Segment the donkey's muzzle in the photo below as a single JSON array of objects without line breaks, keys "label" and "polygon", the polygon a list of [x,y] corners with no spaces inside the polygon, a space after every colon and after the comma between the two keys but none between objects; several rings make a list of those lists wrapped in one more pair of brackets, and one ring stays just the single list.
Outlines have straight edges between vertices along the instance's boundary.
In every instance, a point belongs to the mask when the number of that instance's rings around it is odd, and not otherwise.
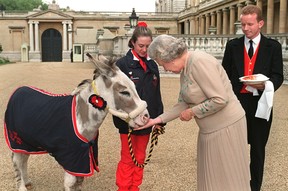
[{"label": "donkey's muzzle", "polygon": [[147,109],[147,103],[144,101],[142,101],[135,110],[130,113],[129,112],[129,116],[131,120],[129,120],[129,124],[132,128],[133,127],[137,125],[142,126],[149,122],[150,117],[149,113]]},{"label": "donkey's muzzle", "polygon": [[150,118],[148,111],[146,111],[148,112],[144,114],[140,114],[140,119],[141,121],[145,126],[146,122],[147,124]]}]

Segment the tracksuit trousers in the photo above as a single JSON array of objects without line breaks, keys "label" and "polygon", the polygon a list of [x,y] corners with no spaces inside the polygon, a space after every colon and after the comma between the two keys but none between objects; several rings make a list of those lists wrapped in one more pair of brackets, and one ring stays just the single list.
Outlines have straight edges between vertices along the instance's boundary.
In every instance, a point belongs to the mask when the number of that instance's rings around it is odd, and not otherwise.
[{"label": "tracksuit trousers", "polygon": [[[118,191],[138,191],[140,190],[139,186],[142,184],[143,174],[144,169],[139,167],[135,165],[133,161],[129,151],[128,136],[127,134],[120,134],[121,146],[121,158],[118,164],[117,170],[116,173],[116,184],[118,187]],[[132,135],[131,133],[131,139],[133,151],[136,159],[139,164],[143,164],[146,156],[146,149],[149,141],[150,135],[151,134],[143,135]]]}]

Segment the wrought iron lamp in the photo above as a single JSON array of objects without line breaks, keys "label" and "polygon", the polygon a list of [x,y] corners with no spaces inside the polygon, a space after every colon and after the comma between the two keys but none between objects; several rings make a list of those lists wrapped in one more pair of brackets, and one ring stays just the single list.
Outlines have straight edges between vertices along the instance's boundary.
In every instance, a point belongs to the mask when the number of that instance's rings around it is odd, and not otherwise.
[{"label": "wrought iron lamp", "polygon": [[130,28],[135,28],[136,27],[138,23],[138,18],[140,18],[136,15],[135,8],[133,8],[132,11],[130,18],[129,16]]}]

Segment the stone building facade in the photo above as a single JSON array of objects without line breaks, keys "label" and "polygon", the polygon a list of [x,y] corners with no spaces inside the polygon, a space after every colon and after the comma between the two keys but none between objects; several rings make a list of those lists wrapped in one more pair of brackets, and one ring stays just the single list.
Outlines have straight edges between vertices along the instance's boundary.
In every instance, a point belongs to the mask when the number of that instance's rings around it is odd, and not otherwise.
[{"label": "stone building facade", "polygon": [[[36,9],[31,12],[2,12],[0,16],[0,44],[2,45],[3,51],[0,56],[5,57],[12,61],[45,61],[70,61],[71,50],[76,46],[75,54],[82,54],[78,61],[84,61],[83,55],[84,51],[88,52],[90,51],[95,52],[97,40],[100,37],[102,41],[101,46],[104,50],[110,50],[113,52],[114,47],[113,39],[120,37],[127,40],[127,36],[131,35],[131,29],[129,25],[129,18],[132,12],[78,12],[71,10],[61,11],[58,5],[53,1],[48,10],[44,11]],[[147,12],[137,13],[140,21],[146,21],[149,27],[155,35],[160,34],[177,34],[177,13],[163,13]],[[127,50],[128,46],[126,45],[119,48]]]},{"label": "stone building facade", "polygon": [[[70,61],[71,50],[73,50],[73,55],[74,61],[85,61],[84,54],[86,52],[110,54],[111,53],[121,55],[125,54],[128,48],[127,44],[131,33],[131,29],[129,25],[129,17],[132,12],[76,12],[71,10],[61,11],[58,5],[53,2],[46,11],[36,10],[26,13],[2,12],[0,16],[0,40],[3,50],[1,56],[6,57],[13,61]],[[238,20],[241,8],[249,4],[256,4],[261,7],[263,11],[265,24],[262,32],[280,41],[283,47],[283,53],[286,63],[288,56],[287,44],[288,32],[288,25],[287,0],[155,0],[155,12],[144,13],[140,13],[136,11],[140,21],[145,21],[155,36],[161,34],[169,34],[186,39],[190,49],[202,49],[216,56],[220,59],[223,54],[225,43],[239,32],[239,24]]]},{"label": "stone building facade", "polygon": [[178,12],[183,11],[186,7],[186,0],[156,0],[155,5],[155,11],[158,12]]},{"label": "stone building facade", "polygon": [[241,10],[245,5],[254,4],[262,8],[265,24],[262,32],[269,34],[288,33],[288,25],[287,0],[158,0],[156,3],[156,11],[161,12],[169,11],[172,12],[179,12],[178,18],[179,30],[180,34],[209,35],[211,30],[215,31],[216,34],[235,34],[237,31],[237,26]]}]

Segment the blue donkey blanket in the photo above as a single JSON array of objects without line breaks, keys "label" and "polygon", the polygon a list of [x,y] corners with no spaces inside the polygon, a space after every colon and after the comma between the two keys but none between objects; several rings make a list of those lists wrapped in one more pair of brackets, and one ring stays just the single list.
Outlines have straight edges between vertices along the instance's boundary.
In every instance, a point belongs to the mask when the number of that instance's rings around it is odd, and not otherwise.
[{"label": "blue donkey blanket", "polygon": [[13,152],[16,152],[30,154],[37,154],[48,153],[55,158],[58,163],[69,173],[76,176],[90,176],[94,174],[94,169],[98,171],[98,163],[97,159],[98,151],[98,143],[97,145],[98,136],[92,141],[90,142],[77,131],[76,116],[76,100],[74,95],[53,94],[33,87],[28,87],[24,86],[17,89],[12,95],[8,103],[5,115],[4,131],[7,144]]}]

